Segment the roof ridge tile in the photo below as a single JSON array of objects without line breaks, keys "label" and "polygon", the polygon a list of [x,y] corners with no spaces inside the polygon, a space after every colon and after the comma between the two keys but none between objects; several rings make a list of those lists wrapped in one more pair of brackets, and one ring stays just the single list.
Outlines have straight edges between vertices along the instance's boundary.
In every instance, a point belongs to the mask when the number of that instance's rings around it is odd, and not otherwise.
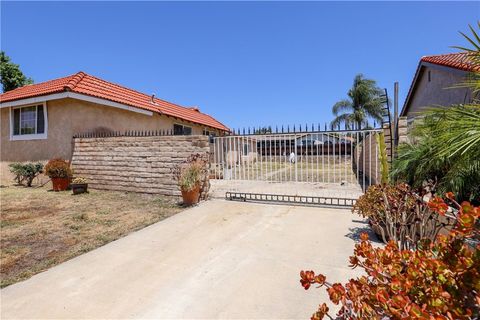
[{"label": "roof ridge tile", "polygon": [[64,90],[68,91],[72,91],[79,83],[85,76],[87,74],[81,71],[73,75],[73,76],[67,83],[64,87]]}]

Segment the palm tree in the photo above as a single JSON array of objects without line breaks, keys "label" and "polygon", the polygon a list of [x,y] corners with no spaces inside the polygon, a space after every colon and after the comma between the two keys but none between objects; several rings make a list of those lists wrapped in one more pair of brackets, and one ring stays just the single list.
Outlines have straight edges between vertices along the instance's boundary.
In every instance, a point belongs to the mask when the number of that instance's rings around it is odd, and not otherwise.
[{"label": "palm tree", "polygon": [[355,76],[352,88],[348,91],[348,99],[339,101],[333,106],[332,111],[335,117],[335,118],[331,123],[332,128],[339,126],[340,124],[344,124],[348,128],[360,129],[368,127],[368,118],[372,118],[378,122],[382,122],[383,105],[384,103],[381,97],[382,91],[376,84],[376,80],[366,79],[361,73]]},{"label": "palm tree", "polygon": [[[473,64],[480,65],[480,20],[477,23],[478,33],[470,24],[469,27],[473,36],[469,36],[462,32],[459,33],[474,47],[472,48],[465,47],[459,46],[453,46],[453,48],[461,49],[469,54],[468,57]],[[472,72],[465,82],[463,82],[458,86],[463,87],[467,87],[471,88],[473,94],[474,102],[476,103],[480,103],[480,72]]]}]

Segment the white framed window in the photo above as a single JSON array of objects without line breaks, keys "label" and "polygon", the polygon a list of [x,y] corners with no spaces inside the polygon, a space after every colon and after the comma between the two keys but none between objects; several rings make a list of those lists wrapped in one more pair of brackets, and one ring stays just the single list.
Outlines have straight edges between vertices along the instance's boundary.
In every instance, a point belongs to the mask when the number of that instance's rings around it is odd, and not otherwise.
[{"label": "white framed window", "polygon": [[173,129],[174,135],[192,135],[192,128],[184,125],[178,124],[174,124]]},{"label": "white framed window", "polygon": [[46,139],[48,129],[47,110],[46,103],[37,104],[10,108],[10,140],[27,140]]}]

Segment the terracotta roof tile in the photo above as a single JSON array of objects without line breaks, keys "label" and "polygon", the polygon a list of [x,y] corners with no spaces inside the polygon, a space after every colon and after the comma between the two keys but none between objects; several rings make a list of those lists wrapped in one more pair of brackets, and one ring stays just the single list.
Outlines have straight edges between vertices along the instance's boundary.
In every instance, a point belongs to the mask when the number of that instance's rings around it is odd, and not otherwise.
[{"label": "terracotta roof tile", "polygon": [[156,98],[153,104],[151,96],[98,78],[87,74],[83,72],[79,72],[74,75],[36,84],[26,86],[4,93],[0,95],[0,102],[5,102],[68,91],[104,99],[150,111],[156,112],[187,121],[204,125],[222,130],[229,131],[227,127],[209,115],[205,114],[194,109],[185,107]]},{"label": "terracotta roof tile", "polygon": [[421,61],[435,64],[455,68],[470,72],[480,72],[480,65],[473,60],[470,53],[464,52],[458,52],[460,53],[443,54],[441,55],[425,56],[421,58]]}]

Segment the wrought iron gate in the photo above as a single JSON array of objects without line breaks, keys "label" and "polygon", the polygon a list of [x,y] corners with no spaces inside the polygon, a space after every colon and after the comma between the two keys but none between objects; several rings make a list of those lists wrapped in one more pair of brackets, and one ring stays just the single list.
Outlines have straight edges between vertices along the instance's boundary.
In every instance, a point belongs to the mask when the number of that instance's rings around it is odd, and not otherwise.
[{"label": "wrought iron gate", "polygon": [[253,133],[236,133],[228,136],[214,137],[212,145],[212,185],[214,189],[225,194],[226,198],[232,200],[247,200],[343,206],[351,206],[370,184],[378,183],[380,172],[378,157],[379,152],[376,135],[383,129],[353,130],[306,130],[292,131],[259,130]]}]

